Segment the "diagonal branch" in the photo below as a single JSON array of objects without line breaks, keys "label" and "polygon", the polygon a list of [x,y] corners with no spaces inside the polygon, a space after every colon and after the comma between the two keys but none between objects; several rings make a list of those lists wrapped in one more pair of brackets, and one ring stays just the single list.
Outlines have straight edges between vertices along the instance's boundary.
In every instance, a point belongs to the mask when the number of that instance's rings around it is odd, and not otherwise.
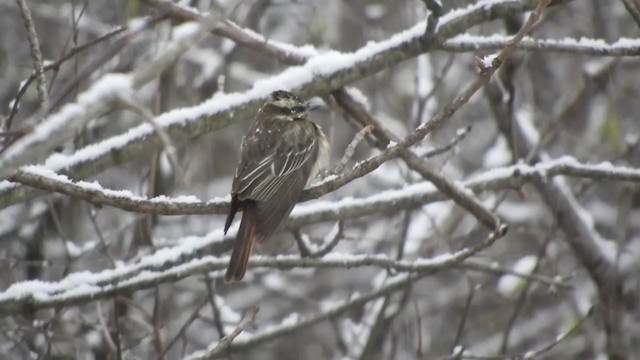
[{"label": "diagonal branch", "polygon": [[631,16],[639,28],[640,28],[640,10],[638,6],[634,1],[635,0],[622,0],[623,3],[627,11]]},{"label": "diagonal branch", "polygon": [[260,307],[254,306],[246,312],[239,324],[230,333],[223,337],[220,341],[210,348],[204,351],[193,354],[184,359],[195,360],[206,360],[215,358],[216,356],[225,351],[230,347],[237,336],[254,322],[256,316]]}]

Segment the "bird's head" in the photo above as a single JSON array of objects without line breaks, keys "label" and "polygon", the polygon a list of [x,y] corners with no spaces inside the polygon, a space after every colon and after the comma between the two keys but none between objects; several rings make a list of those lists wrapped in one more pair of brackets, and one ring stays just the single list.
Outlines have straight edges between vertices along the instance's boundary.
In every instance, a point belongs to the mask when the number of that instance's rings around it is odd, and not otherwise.
[{"label": "bird's head", "polygon": [[280,90],[272,92],[263,109],[263,111],[284,120],[294,121],[307,119],[307,115],[311,109],[308,102],[291,93],[283,90]]}]

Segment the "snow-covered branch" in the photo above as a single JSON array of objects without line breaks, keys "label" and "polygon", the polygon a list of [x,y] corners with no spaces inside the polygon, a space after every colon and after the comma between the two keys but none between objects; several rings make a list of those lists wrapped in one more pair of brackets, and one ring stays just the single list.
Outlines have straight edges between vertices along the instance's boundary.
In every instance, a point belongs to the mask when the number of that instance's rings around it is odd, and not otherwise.
[{"label": "snow-covered branch", "polygon": [[[214,19],[208,19],[200,25],[186,24],[175,32],[174,39],[159,56],[129,74],[118,74],[112,73],[104,75],[87,90],[80,94],[75,102],[67,104],[58,112],[50,115],[36,124],[32,130],[12,144],[0,154],[0,179],[5,179],[23,165],[41,162],[50,154],[52,149],[69,139],[83,126],[90,120],[99,116],[111,108],[114,100],[118,97],[130,97],[134,96],[135,91],[158,76],[190,47],[204,38],[215,23]],[[129,36],[136,34],[135,28]],[[149,131],[154,132],[153,127]]]},{"label": "snow-covered branch", "polygon": [[[45,282],[38,280],[15,283],[0,294],[0,315],[7,316],[26,305],[33,309],[40,309],[86,302],[110,296],[120,291],[133,291],[156,286],[163,283],[172,282],[202,273],[225,269],[228,264],[228,257],[218,257],[212,256],[192,257],[211,243],[223,241],[222,231],[217,231],[204,238],[185,238],[176,246],[162,249],[133,263],[95,273],[85,272],[74,273],[57,282]],[[448,269],[490,246],[498,239],[505,235],[507,228],[501,228],[476,245],[453,253],[440,255],[430,259],[418,259],[414,261],[397,261],[383,254],[377,255],[354,255],[331,253],[321,258],[301,258],[297,256],[280,256],[273,258],[253,255],[250,262],[252,268],[268,267],[281,269],[304,268],[322,269],[327,268],[378,267],[405,272],[417,272],[424,275]]]},{"label": "snow-covered branch", "polygon": [[[519,46],[519,50],[532,51],[548,51],[597,56],[640,56],[640,39],[634,38],[621,38],[612,43],[608,43],[604,40],[600,39],[581,38],[545,39],[527,37],[522,40]],[[476,51],[480,50],[489,51],[493,51],[503,48],[508,42],[510,38],[507,36],[495,34],[490,36],[476,36],[468,34],[463,34],[455,37],[443,43],[440,49],[449,51],[460,52]]]},{"label": "snow-covered branch", "polygon": [[[224,214],[228,210],[229,202],[228,196],[203,201],[193,196],[147,198],[134,194],[127,190],[118,190],[106,189],[96,182],[74,181],[65,176],[39,166],[31,166],[23,169],[14,176],[15,181],[33,187],[52,192],[57,192],[88,201],[93,204],[113,206],[128,211],[169,215],[212,214]],[[545,179],[561,176],[619,181],[640,182],[640,169],[614,165],[608,162],[597,164],[584,164],[569,156],[538,163],[534,165],[521,164],[495,169],[478,174],[467,180],[460,182],[460,186],[467,188],[478,194],[487,191],[495,191],[518,188],[537,179]],[[430,203],[447,200],[446,196],[440,192],[429,182],[422,182],[399,189],[386,190],[377,194],[360,198],[347,198],[337,201],[318,201],[305,205],[297,205],[288,223],[292,227],[298,227],[315,222],[356,218],[382,212],[396,212],[401,210],[414,208]],[[332,177],[307,189],[303,197],[304,201],[312,200],[337,189],[356,178],[368,172],[366,166],[359,164],[346,174],[336,177]]]}]

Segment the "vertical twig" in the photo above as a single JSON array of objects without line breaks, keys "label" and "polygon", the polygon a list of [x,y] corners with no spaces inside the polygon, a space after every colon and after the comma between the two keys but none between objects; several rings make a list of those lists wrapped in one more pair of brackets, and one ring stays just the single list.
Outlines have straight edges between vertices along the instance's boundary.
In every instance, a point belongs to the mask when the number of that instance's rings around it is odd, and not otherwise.
[{"label": "vertical twig", "polygon": [[24,23],[25,28],[27,31],[27,37],[31,50],[31,55],[37,82],[37,94],[42,109],[48,108],[48,96],[46,79],[44,75],[44,71],[42,54],[40,48],[39,42],[29,8],[27,6],[25,0],[16,0]]}]

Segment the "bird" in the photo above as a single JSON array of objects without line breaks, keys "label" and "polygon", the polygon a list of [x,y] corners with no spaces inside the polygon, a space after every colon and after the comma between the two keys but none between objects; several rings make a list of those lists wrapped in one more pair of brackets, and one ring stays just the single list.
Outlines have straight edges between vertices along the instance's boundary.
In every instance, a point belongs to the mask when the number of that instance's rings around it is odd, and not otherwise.
[{"label": "bird", "polygon": [[271,93],[263,105],[256,113],[254,121],[243,138],[240,149],[240,159],[232,184],[230,209],[225,224],[224,231],[225,235],[230,227],[237,211],[242,209],[242,217],[224,280],[228,283],[242,280],[245,274],[249,258],[256,243],[265,241],[273,235],[288,217],[305,188],[313,181],[319,172],[328,163],[329,141],[319,125],[311,120],[310,111],[314,108],[306,101],[288,91],[278,90]]}]

